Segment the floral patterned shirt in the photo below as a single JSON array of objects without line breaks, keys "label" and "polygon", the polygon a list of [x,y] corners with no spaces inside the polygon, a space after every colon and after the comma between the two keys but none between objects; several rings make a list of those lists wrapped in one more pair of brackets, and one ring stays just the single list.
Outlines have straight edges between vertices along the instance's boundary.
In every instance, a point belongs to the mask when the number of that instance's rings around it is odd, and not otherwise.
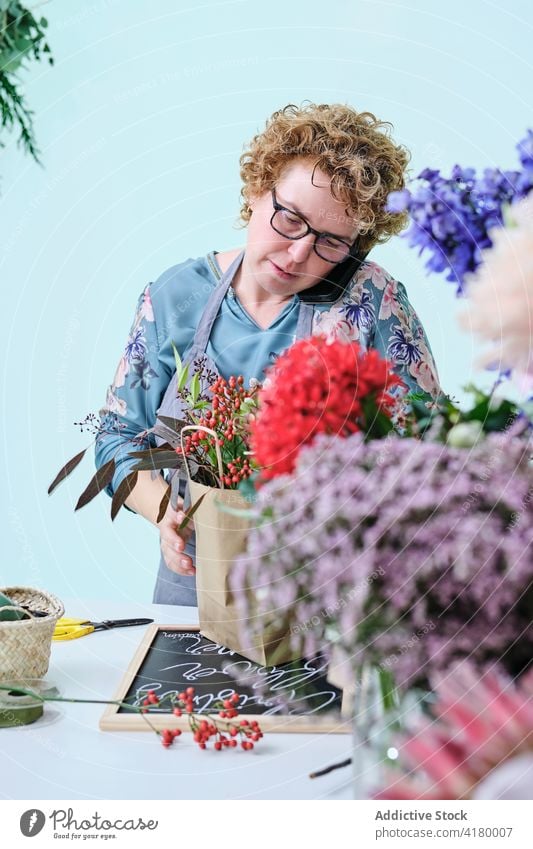
[{"label": "floral patterned shirt", "polygon": [[[107,491],[112,494],[135,462],[127,456],[132,447],[131,440],[155,423],[156,414],[175,369],[173,344],[182,358],[192,342],[197,324],[209,297],[222,276],[213,251],[204,257],[188,260],[167,270],[141,293],[131,329],[103,408],[100,412],[103,432],[97,437],[95,459],[98,468],[114,456],[116,465],[115,476]],[[363,348],[375,348],[392,362],[394,370],[406,384],[408,391],[423,390],[436,397],[440,392],[437,370],[425,332],[407,296],[405,287],[374,262],[363,263],[342,298],[333,304],[314,306],[313,333],[360,343]],[[221,374],[227,378],[232,374],[243,374],[246,380],[264,381],[264,370],[295,340],[300,299],[295,295],[267,329],[262,329],[245,310],[230,287],[212,329],[207,351]]]}]

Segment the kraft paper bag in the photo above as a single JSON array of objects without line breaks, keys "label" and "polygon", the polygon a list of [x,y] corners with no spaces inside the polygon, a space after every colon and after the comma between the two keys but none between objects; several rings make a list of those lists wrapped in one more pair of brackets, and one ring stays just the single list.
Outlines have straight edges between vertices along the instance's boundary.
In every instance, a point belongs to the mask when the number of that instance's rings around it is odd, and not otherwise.
[{"label": "kraft paper bag", "polygon": [[239,614],[230,587],[230,576],[234,558],[246,550],[247,535],[251,527],[249,518],[223,511],[219,505],[223,505],[240,510],[248,510],[250,505],[237,491],[208,487],[189,480],[191,504],[195,505],[203,494],[204,499],[194,514],[194,523],[196,535],[196,580],[200,625],[200,631],[206,638],[223,645],[251,660],[265,666],[277,665],[300,658],[290,646],[288,622],[281,624],[275,632],[264,633],[250,645],[245,645],[241,631]]}]

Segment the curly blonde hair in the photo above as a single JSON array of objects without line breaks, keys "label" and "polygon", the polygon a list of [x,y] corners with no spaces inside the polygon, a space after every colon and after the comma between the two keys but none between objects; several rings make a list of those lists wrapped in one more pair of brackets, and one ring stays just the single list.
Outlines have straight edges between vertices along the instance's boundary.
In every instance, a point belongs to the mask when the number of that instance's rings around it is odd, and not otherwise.
[{"label": "curly blonde hair", "polygon": [[240,219],[245,227],[251,216],[250,199],[274,188],[285,168],[296,158],[312,159],[316,166],[331,178],[331,192],[336,199],[346,203],[346,214],[356,219],[359,230],[358,251],[365,254],[375,245],[384,242],[405,228],[408,222],[408,213],[388,213],[385,207],[388,193],[404,189],[405,173],[410,156],[406,148],[393,142],[390,137],[391,123],[378,120],[371,112],[357,112],[349,106],[338,104],[316,104],[304,101],[300,108],[292,103],[273,113],[262,132],[255,135],[239,159],[242,183]]}]

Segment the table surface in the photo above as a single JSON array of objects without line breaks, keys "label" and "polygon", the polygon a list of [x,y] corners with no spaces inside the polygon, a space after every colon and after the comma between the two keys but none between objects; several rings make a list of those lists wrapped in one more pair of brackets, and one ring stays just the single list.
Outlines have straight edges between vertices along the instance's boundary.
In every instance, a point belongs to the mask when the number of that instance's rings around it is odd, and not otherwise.
[{"label": "table surface", "polygon": [[[106,706],[101,705],[61,703],[47,706],[43,717],[31,725],[0,730],[3,769],[0,773],[0,798],[37,800],[108,799],[352,799],[350,767],[344,768],[317,779],[309,779],[310,772],[350,756],[351,738],[350,734],[266,734],[254,751],[199,749],[187,732],[171,747],[166,750],[152,732],[101,732],[97,724]],[[53,643],[50,667],[45,680],[58,688],[62,697],[104,699],[113,697],[145,631],[146,625],[91,634],[79,639]],[[197,608],[116,602],[88,601],[84,603],[79,600],[65,600],[65,615],[95,619],[148,617],[161,624],[197,624]]]}]

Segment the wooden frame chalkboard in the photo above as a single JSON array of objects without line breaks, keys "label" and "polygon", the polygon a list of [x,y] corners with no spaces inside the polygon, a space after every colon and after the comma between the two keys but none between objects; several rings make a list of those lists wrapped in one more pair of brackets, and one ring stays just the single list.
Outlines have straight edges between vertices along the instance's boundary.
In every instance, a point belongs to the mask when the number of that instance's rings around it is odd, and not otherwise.
[{"label": "wooden frame chalkboard", "polygon": [[[299,732],[350,733],[351,722],[341,715],[342,692],[326,681],[326,663],[323,657],[309,661],[303,660],[275,667],[263,667],[203,637],[198,626],[153,624],[149,627],[122,680],[113,699],[139,705],[147,689],[154,689],[157,695],[184,690],[188,686],[196,687],[195,712],[207,715],[211,703],[217,698],[228,698],[235,690],[240,694],[239,717],[259,719],[262,729],[274,732]],[[98,725],[102,731],[132,731],[151,730],[142,716],[115,705],[108,705]],[[187,716],[175,717],[167,707],[160,712],[149,710],[150,724],[157,729],[174,728],[189,729]],[[237,669],[246,675],[246,681],[236,681],[232,673]],[[257,685],[268,680],[268,693],[259,693]],[[280,704],[275,695],[285,695],[285,705]]]}]

